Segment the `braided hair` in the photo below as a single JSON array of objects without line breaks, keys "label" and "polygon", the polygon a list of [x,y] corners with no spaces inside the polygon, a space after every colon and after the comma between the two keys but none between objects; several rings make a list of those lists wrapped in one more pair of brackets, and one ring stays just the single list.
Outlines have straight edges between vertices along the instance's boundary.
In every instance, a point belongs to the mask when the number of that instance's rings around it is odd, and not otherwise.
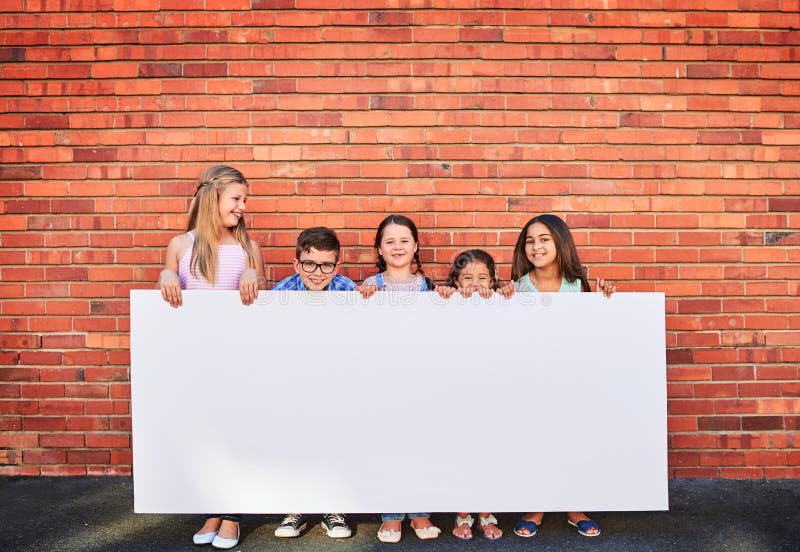
[{"label": "braided hair", "polygon": [[[198,272],[212,284],[215,283],[217,267],[217,251],[220,233],[224,227],[219,214],[219,198],[226,187],[232,184],[248,185],[241,171],[228,166],[214,166],[207,169],[200,175],[194,197],[189,208],[187,231],[195,231],[195,239],[190,262],[190,273],[196,277]],[[232,228],[233,236],[247,253],[247,266],[254,268],[256,264],[255,249],[246,231],[244,218],[240,218],[236,226]]]},{"label": "braided hair", "polygon": [[[377,252],[380,248],[385,229],[388,225],[393,224],[403,226],[409,229],[416,244],[419,243],[418,231],[416,226],[412,220],[406,216],[393,214],[386,217],[379,225],[377,229],[374,243],[374,247]],[[432,281],[425,275],[419,255],[419,248],[417,247],[413,258],[416,265],[416,273],[422,275],[428,282]],[[379,254],[377,256],[376,266],[380,272],[386,271],[387,267],[385,259]]]}]

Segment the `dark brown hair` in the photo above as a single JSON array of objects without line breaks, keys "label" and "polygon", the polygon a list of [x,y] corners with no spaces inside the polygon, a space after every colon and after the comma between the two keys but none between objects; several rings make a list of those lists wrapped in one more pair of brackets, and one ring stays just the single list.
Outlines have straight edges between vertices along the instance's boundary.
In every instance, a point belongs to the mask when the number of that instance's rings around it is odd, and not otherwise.
[{"label": "dark brown hair", "polygon": [[529,220],[520,232],[514,251],[512,262],[512,280],[517,280],[532,270],[534,266],[528,259],[525,251],[528,229],[536,222],[544,224],[550,231],[556,247],[556,258],[561,276],[571,283],[580,279],[582,291],[590,291],[584,268],[581,264],[573,238],[569,229],[565,222],[556,215],[548,214],[542,214]]},{"label": "dark brown hair", "polygon": [[446,285],[452,287],[458,288],[458,279],[463,269],[471,263],[480,263],[486,266],[492,278],[492,289],[496,290],[499,288],[495,262],[491,255],[480,249],[471,249],[463,252],[458,255],[454,261],[450,269],[448,280]]},{"label": "dark brown hair", "polygon": [[296,257],[299,261],[302,252],[309,252],[312,247],[320,251],[331,251],[335,252],[337,262],[338,262],[340,251],[340,243],[334,230],[322,226],[309,228],[301,232],[297,239],[296,250]]},{"label": "dark brown hair", "polygon": [[419,256],[419,240],[417,228],[412,220],[406,216],[393,214],[386,217],[379,225],[377,229],[374,244],[377,255],[376,265],[380,272],[384,272],[387,268],[386,262],[378,251],[381,245],[382,237],[386,227],[390,224],[394,224],[407,227],[410,230],[417,247],[413,257],[417,268],[417,273],[425,276]]}]

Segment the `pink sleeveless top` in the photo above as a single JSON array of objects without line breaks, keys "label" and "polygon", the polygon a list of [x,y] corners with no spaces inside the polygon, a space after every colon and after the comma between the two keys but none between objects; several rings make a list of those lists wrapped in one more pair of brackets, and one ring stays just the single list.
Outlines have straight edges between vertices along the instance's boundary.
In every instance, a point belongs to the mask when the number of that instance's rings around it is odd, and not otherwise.
[{"label": "pink sleeveless top", "polygon": [[190,266],[192,253],[194,245],[194,232],[188,232],[192,239],[192,245],[184,254],[180,260],[178,273],[181,289],[186,290],[238,290],[240,278],[247,266],[247,253],[240,244],[222,244],[217,247],[217,262],[216,281],[215,285],[210,284],[200,273],[198,269],[195,270],[197,277],[191,274]]}]

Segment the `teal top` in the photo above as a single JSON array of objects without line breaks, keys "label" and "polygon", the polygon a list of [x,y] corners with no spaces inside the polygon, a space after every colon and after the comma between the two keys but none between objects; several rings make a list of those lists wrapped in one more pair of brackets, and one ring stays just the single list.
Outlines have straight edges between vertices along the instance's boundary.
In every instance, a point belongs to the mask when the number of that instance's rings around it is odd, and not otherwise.
[{"label": "teal top", "polygon": [[[521,292],[536,292],[540,291],[533,285],[528,272],[515,282],[515,290]],[[573,282],[569,282],[562,276],[561,288],[557,292],[581,292],[581,282],[578,278]]]}]

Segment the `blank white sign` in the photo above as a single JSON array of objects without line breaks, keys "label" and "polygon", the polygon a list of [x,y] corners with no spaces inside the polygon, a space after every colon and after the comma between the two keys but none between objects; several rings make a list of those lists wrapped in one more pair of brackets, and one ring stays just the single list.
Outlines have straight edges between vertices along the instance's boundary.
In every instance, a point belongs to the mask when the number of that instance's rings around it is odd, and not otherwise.
[{"label": "blank white sign", "polygon": [[183,292],[184,306],[172,309],[156,291],[131,291],[132,402],[135,511],[144,513],[445,512],[668,510],[664,294],[617,293],[609,300],[596,293],[517,294],[510,300],[453,297],[445,301],[433,293],[379,292],[367,301],[355,292],[261,292],[256,305],[242,306],[237,292]]}]

